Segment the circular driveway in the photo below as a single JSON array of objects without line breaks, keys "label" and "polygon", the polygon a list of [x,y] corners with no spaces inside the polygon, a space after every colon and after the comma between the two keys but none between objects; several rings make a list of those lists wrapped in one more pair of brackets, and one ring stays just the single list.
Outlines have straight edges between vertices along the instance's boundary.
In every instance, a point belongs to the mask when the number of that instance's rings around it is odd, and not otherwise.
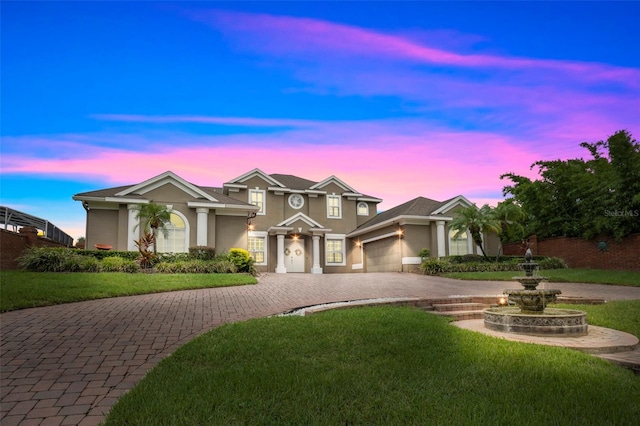
[{"label": "circular driveway", "polygon": [[[403,273],[312,275],[308,274],[262,275],[257,285],[174,292],[106,299],[21,310],[0,314],[1,328],[0,356],[1,400],[0,422],[3,426],[18,425],[94,425],[99,423],[118,398],[137,383],[147,371],[177,348],[200,334],[225,323],[272,315],[299,307],[331,302],[390,297],[438,298],[459,295],[500,295],[505,288],[513,287],[514,283],[465,281]],[[640,299],[640,288],[584,284],[553,283],[547,286],[560,289],[563,296],[603,298],[607,300]]]}]

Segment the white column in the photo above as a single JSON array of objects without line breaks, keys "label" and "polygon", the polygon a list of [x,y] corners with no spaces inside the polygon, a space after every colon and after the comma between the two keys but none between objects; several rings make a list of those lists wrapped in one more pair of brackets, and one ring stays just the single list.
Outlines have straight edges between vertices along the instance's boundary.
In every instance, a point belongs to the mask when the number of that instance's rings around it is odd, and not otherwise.
[{"label": "white column", "polygon": [[282,234],[277,234],[277,264],[275,272],[278,273],[286,273],[286,268],[284,264],[284,242],[285,236]]},{"label": "white column", "polygon": [[197,218],[197,235],[196,246],[207,246],[208,244],[207,238],[208,234],[208,220],[209,208],[196,208]]},{"label": "white column", "polygon": [[320,235],[312,235],[313,247],[313,265],[311,269],[311,274],[322,274],[323,271],[320,265]]},{"label": "white column", "polygon": [[438,258],[446,256],[445,243],[445,221],[436,221],[437,231],[437,250]]},{"label": "white column", "polygon": [[138,213],[138,210],[136,210],[136,204],[130,204],[127,206],[128,210],[127,239],[127,251],[137,251],[137,247],[134,241],[139,239],[139,221],[136,217]]}]

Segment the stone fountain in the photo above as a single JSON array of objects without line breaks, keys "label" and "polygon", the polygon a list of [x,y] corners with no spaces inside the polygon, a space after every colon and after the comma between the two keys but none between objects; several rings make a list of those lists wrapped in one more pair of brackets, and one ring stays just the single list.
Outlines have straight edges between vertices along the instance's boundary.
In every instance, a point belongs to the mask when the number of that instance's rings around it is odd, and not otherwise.
[{"label": "stone fountain", "polygon": [[548,304],[555,302],[561,291],[556,289],[537,289],[538,285],[547,279],[537,274],[539,267],[533,260],[531,249],[527,249],[525,256],[525,262],[520,264],[521,269],[525,271],[525,276],[514,277],[525,289],[510,289],[503,291],[508,297],[509,306],[488,308],[484,312],[484,324],[486,328],[502,332],[535,335],[576,336],[587,335],[587,327],[586,312],[575,310],[547,308]]}]

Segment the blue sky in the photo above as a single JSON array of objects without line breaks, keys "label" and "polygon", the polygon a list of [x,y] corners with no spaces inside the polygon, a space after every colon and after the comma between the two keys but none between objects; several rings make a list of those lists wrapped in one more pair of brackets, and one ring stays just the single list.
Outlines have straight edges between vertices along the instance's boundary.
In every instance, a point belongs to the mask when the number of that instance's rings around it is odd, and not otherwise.
[{"label": "blue sky", "polygon": [[195,184],[217,186],[256,167],[268,173],[292,174],[318,181],[334,174],[360,191],[383,199],[382,210],[419,196],[442,200],[460,194],[479,204],[499,202],[504,184],[498,177],[507,171],[536,177],[529,167],[536,160],[587,156],[579,142],[601,140],[623,128],[638,138],[640,119],[640,55],[638,51],[640,7],[636,2],[59,2],[1,2],[1,204],[50,220],[75,238],[84,234],[84,209],[70,197],[79,192],[137,183],[170,169]]}]

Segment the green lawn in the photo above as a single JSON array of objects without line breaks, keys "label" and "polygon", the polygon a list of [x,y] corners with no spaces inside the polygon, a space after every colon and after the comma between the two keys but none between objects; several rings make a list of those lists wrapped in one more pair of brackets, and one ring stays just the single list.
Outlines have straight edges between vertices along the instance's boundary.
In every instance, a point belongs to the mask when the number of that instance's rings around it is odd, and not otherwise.
[{"label": "green lawn", "polygon": [[[553,269],[541,271],[540,275],[547,277],[550,282],[565,282],[588,283],[609,284],[631,286],[640,286],[640,272],[608,270],[584,269],[573,269]],[[475,272],[447,273],[443,275],[450,278],[469,280],[513,281],[514,276],[524,275],[524,272],[507,272]]]},{"label": "green lawn", "polygon": [[[132,390],[123,396],[108,415],[105,425],[255,425],[514,425],[575,425],[595,424],[634,425],[640,416],[640,380],[631,372],[589,355],[563,348],[519,343],[495,338],[450,326],[447,319],[412,308],[374,307],[330,311],[306,317],[275,317],[225,325],[195,339],[161,362]],[[638,317],[639,301],[585,307],[602,309],[601,316],[616,322],[619,310]]]},{"label": "green lawn", "polygon": [[0,276],[0,313],[11,310],[110,297],[134,295],[181,290],[252,284],[258,283],[256,278],[245,274],[168,274],[86,273],[48,273],[17,271],[1,271]]}]

